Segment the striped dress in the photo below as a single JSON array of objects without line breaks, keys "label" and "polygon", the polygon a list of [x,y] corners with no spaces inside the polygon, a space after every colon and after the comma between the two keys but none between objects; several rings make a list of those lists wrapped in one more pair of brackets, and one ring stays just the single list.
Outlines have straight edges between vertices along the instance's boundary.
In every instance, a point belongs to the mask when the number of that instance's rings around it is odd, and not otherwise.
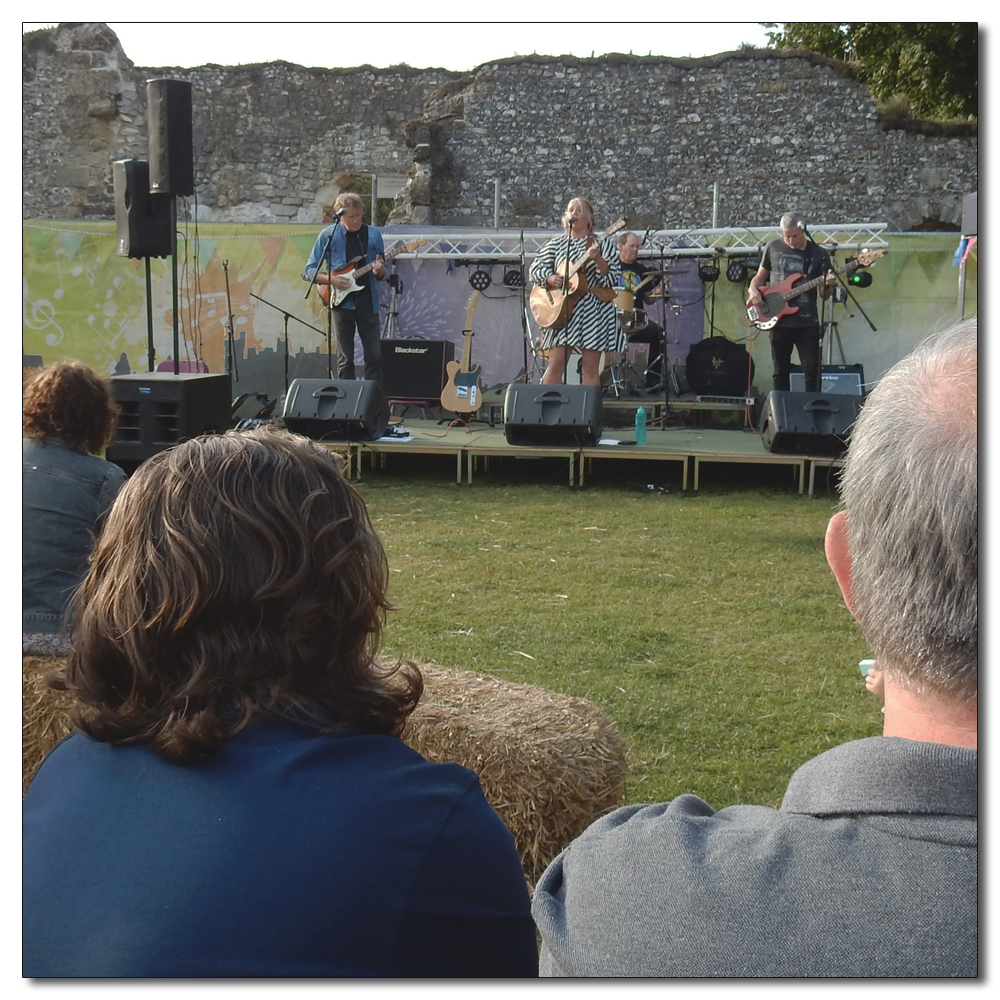
[{"label": "striped dress", "polygon": [[[621,352],[627,350],[627,339],[620,322],[614,301],[602,303],[589,291],[576,301],[567,323],[560,329],[543,328],[540,349],[545,350],[562,345],[605,352]],[[550,241],[542,247],[529,269],[529,275],[536,284],[544,286],[546,278],[569,259],[572,263],[584,255],[587,249],[587,238],[576,239],[564,235]],[[604,276],[600,275],[594,262],[590,261],[584,266],[589,288],[597,284],[615,288],[621,282],[621,266],[617,247],[613,240],[606,239],[600,242],[601,255],[610,265],[610,272]]]}]

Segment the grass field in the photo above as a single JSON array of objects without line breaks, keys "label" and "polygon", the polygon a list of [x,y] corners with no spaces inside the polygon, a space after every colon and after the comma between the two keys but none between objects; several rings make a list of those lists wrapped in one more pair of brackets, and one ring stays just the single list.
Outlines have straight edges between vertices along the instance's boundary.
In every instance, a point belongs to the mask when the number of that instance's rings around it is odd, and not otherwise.
[{"label": "grass field", "polygon": [[392,598],[402,609],[389,615],[384,653],[539,685],[594,701],[614,719],[629,742],[628,802],[663,800],[688,791],[719,808],[738,801],[777,806],[790,775],[804,760],[838,743],[881,732],[880,703],[865,691],[856,663],[868,654],[825,562],[822,537],[836,497],[804,498],[797,493],[787,468],[727,466],[704,474],[699,495],[637,492],[633,483],[667,484],[657,463],[615,463],[609,475],[590,477],[587,489],[574,491],[564,486],[562,462],[499,460],[472,487],[449,484],[450,461],[394,459],[386,470],[365,470],[359,487],[389,553]]}]

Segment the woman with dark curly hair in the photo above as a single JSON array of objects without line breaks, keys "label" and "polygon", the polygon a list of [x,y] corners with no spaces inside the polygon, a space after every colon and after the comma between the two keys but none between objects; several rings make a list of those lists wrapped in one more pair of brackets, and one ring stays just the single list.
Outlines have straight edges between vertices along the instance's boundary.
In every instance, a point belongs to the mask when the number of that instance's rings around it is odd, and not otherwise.
[{"label": "woman with dark curly hair", "polygon": [[118,414],[106,381],[81,362],[67,361],[40,368],[26,382],[23,397],[22,633],[24,654],[65,655],[71,643],[66,620],[67,602],[85,573],[94,538],[104,516],[125,479],[123,469],[96,456],[113,438]]},{"label": "woman with dark curly hair", "polygon": [[147,460],[127,482],[110,514],[79,593],[74,645],[62,683],[79,698],[76,732],[56,748],[41,767],[25,796],[23,974],[29,977],[517,977],[537,974],[536,944],[526,885],[512,837],[484,797],[476,775],[456,764],[431,764],[397,738],[423,691],[419,670],[411,663],[382,664],[376,656],[388,603],[386,555],[360,497],[343,476],[337,456],[307,439],[273,429],[206,436],[178,445]]}]

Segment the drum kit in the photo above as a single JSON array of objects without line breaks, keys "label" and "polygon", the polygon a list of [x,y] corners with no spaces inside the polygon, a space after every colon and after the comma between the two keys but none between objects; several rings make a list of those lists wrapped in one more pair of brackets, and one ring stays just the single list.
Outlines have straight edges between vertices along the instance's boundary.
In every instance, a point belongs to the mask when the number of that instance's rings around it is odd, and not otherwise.
[{"label": "drum kit", "polygon": [[[620,354],[606,352],[601,359],[601,385],[610,388],[617,398],[624,393],[636,392],[637,387],[633,380],[634,372],[627,360],[627,352]],[[620,324],[627,337],[645,330],[649,321],[645,309],[635,308],[635,298],[633,290],[622,287],[617,289],[614,301]],[[643,296],[644,303],[673,297],[669,282],[669,275],[681,273],[679,269],[669,269],[647,272],[645,278],[662,277],[663,283]],[[648,366],[656,359],[648,358]]]}]

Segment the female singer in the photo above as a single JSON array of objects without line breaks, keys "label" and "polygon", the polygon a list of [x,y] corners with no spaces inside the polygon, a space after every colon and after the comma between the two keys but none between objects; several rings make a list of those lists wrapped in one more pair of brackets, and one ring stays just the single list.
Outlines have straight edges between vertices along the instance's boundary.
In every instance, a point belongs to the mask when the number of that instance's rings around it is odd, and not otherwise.
[{"label": "female singer", "polygon": [[582,353],[581,384],[600,385],[600,360],[604,352],[621,352],[628,348],[613,299],[601,301],[592,289],[612,289],[620,282],[621,268],[617,246],[610,237],[597,241],[594,236],[594,208],[587,198],[576,197],[569,202],[562,218],[564,236],[553,239],[540,250],[530,269],[530,277],[538,285],[557,290],[563,288],[567,260],[571,264],[586,255],[588,259],[580,271],[586,278],[588,291],[575,299],[568,320],[559,328],[543,328],[541,349],[548,352],[548,365],[542,380],[543,384],[561,383],[570,353],[575,349]]}]

